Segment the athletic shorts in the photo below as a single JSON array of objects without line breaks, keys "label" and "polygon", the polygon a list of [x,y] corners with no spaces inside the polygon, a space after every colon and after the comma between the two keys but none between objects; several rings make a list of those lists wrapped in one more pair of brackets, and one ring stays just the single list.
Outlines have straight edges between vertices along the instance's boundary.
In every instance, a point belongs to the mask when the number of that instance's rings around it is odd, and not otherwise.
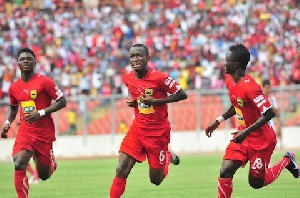
[{"label": "athletic shorts", "polygon": [[124,138],[121,144],[119,152],[125,153],[133,157],[139,162],[145,161],[147,157],[150,168],[157,169],[161,169],[165,167],[166,160],[166,156],[168,149],[168,145],[170,141],[170,128],[165,129],[165,135],[159,136],[146,136],[140,135],[140,129],[136,127],[131,127],[130,129]]},{"label": "athletic shorts", "polygon": [[42,163],[47,166],[51,165],[51,160],[53,156],[53,148],[52,143],[49,143],[38,140],[31,137],[24,136],[18,135],[16,138],[16,139],[15,143],[13,147],[13,151],[12,156],[16,155],[16,154],[22,150],[26,150],[34,152],[34,154],[38,160]]},{"label": "athletic shorts", "polygon": [[255,150],[248,145],[248,144],[243,142],[238,144],[231,141],[230,142],[226,149],[225,154],[223,158],[225,160],[234,160],[241,161],[243,167],[244,166],[245,166],[248,161],[250,161],[250,171],[253,177],[258,178],[262,178],[264,177],[266,173],[266,169],[267,169],[270,162],[271,157],[276,145],[276,143],[274,143],[270,142],[269,146],[262,150]]}]

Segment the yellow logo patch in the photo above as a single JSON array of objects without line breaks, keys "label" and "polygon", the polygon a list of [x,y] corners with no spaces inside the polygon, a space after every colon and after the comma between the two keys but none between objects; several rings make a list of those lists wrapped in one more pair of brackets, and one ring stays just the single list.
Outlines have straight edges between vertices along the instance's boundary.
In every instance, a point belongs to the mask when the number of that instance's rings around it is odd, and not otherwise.
[{"label": "yellow logo patch", "polygon": [[242,111],[239,109],[235,107],[236,115],[237,118],[239,123],[240,123],[240,125],[245,127],[246,125],[243,115]]},{"label": "yellow logo patch", "polygon": [[153,105],[147,105],[143,103],[139,100],[137,100],[139,113],[144,114],[150,114],[155,113],[155,111]]},{"label": "yellow logo patch", "polygon": [[240,107],[244,107],[244,104],[242,99],[241,98],[237,98],[237,103]]},{"label": "yellow logo patch", "polygon": [[36,106],[34,101],[32,100],[28,100],[30,101],[22,101],[21,104],[22,109],[24,114],[27,115],[31,113],[32,112],[36,112]]},{"label": "yellow logo patch", "polygon": [[35,90],[31,90],[30,93],[30,95],[32,99],[36,99],[37,97],[37,91]]}]

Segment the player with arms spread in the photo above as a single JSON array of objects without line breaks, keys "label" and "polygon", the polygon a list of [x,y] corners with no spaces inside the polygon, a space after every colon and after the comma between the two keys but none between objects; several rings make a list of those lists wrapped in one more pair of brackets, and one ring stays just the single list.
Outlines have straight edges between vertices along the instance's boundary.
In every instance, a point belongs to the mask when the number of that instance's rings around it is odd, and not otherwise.
[{"label": "player with arms spread", "polygon": [[28,180],[26,173],[26,168],[29,161],[32,156],[36,158],[37,169],[39,178],[46,181],[52,174],[56,168],[56,162],[55,162],[52,150],[52,144],[55,139],[55,132],[54,123],[50,113],[55,112],[66,106],[66,100],[62,92],[51,79],[43,75],[37,74],[34,70],[36,63],[35,54],[30,48],[22,48],[18,53],[17,57],[18,65],[21,71],[21,78],[11,84],[9,89],[10,107],[8,117],[5,123],[1,136],[3,138],[7,138],[7,133],[10,127],[10,125],[15,119],[20,105],[20,125],[13,149],[13,153],[12,154],[15,166],[15,171],[14,178],[16,191],[19,198],[27,198],[29,189]]},{"label": "player with arms spread", "polygon": [[148,48],[142,44],[136,44],[131,47],[129,54],[130,56],[130,63],[133,70],[124,76],[124,81],[129,91],[131,98],[127,101],[127,105],[134,108],[135,114],[135,118],[129,130],[121,144],[119,154],[119,163],[116,170],[116,175],[110,189],[110,198],[120,198],[125,191],[126,181],[129,174],[136,162],[141,162],[145,161],[147,156],[150,169],[149,174],[151,184],[160,185],[164,178],[167,176],[170,162],[176,165],[179,164],[179,158],[168,146],[170,139],[170,124],[168,120],[167,103],[177,102],[181,100],[185,100],[187,97],[186,93],[181,89],[179,84],[170,77],[163,73],[155,70],[148,67],[149,55]]},{"label": "player with arms spread", "polygon": [[267,168],[276,144],[276,135],[269,121],[276,115],[269,100],[263,93],[261,88],[250,75],[246,74],[246,67],[250,59],[250,53],[241,43],[230,47],[226,55],[225,65],[226,77],[226,85],[229,92],[229,97],[232,104],[228,110],[209,125],[206,129],[206,135],[210,138],[212,133],[219,125],[223,121],[235,115],[237,116],[239,123],[238,131],[233,133],[233,137],[226,149],[218,181],[218,198],[227,198],[231,197],[233,186],[232,182],[233,176],[239,167],[244,166],[250,160],[250,167],[248,180],[251,187],[258,189],[270,184],[277,179],[284,168],[287,168],[295,178],[299,178],[299,167],[295,160],[295,155],[291,152],[287,152],[283,158],[273,166]]}]

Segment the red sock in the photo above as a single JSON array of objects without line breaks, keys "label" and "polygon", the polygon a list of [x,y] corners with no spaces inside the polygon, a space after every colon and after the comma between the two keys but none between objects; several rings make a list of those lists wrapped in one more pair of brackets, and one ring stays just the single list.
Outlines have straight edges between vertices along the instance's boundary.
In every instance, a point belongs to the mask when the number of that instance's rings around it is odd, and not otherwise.
[{"label": "red sock", "polygon": [[110,189],[110,198],[120,198],[123,193],[124,193],[126,184],[126,179],[122,178],[120,178],[116,176],[114,179]]},{"label": "red sock", "polygon": [[172,158],[171,152],[167,151],[166,160],[165,166],[164,169],[163,178],[164,178],[168,175],[170,163],[171,163],[171,156]]},{"label": "red sock", "polygon": [[232,193],[233,188],[232,179],[234,178],[220,178],[219,176],[218,181],[218,198],[230,198]]},{"label": "red sock", "polygon": [[282,171],[290,162],[289,158],[285,157],[284,156],[281,160],[271,167],[267,169],[267,170],[264,180],[265,178],[265,186],[271,183],[276,180]]},{"label": "red sock", "polygon": [[18,198],[28,198],[28,192],[29,188],[28,179],[26,175],[26,170],[15,170],[14,177],[15,182],[15,186],[16,192],[18,196]]}]

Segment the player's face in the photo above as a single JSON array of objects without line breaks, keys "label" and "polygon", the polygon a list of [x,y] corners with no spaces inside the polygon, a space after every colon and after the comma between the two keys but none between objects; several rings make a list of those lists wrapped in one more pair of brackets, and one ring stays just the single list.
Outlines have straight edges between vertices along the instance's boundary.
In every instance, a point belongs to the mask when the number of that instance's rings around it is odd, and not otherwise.
[{"label": "player's face", "polygon": [[18,58],[18,65],[22,73],[23,72],[28,73],[33,71],[36,63],[34,56],[30,53],[26,52],[24,52],[20,54]]},{"label": "player's face", "polygon": [[149,56],[146,55],[146,52],[144,48],[140,47],[132,47],[129,52],[130,60],[130,64],[133,70],[138,71],[146,70],[149,59]]},{"label": "player's face", "polygon": [[228,51],[226,54],[225,61],[225,70],[226,74],[234,74],[236,70],[237,66],[237,62],[234,62],[232,58],[232,52]]}]

